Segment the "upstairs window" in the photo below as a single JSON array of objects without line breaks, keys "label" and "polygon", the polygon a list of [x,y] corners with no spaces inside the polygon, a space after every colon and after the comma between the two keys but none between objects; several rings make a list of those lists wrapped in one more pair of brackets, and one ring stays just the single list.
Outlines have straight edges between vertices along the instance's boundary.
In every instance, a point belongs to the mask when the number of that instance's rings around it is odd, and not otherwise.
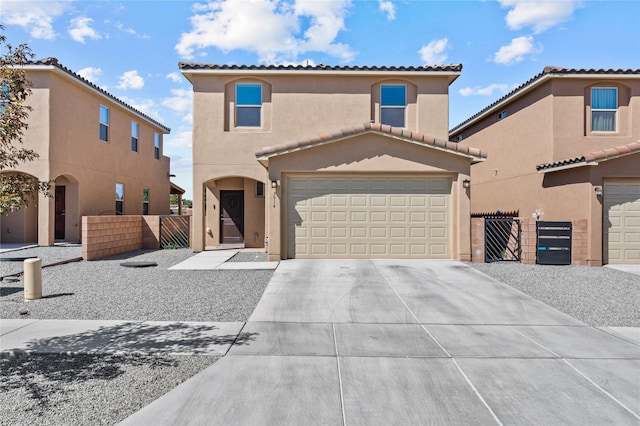
[{"label": "upstairs window", "polygon": [[236,127],[261,127],[262,94],[262,84],[236,84]]},{"label": "upstairs window", "polygon": [[159,160],[160,156],[161,145],[160,140],[160,136],[158,133],[154,133],[154,158],[157,160]]},{"label": "upstairs window", "polygon": [[115,186],[116,197],[115,204],[115,214],[118,215],[123,215],[124,213],[124,184],[118,183],[116,183]]},{"label": "upstairs window", "polygon": [[132,122],[131,127],[131,150],[134,152],[138,152],[138,123],[134,122]]},{"label": "upstairs window", "polygon": [[389,125],[393,127],[405,127],[405,115],[407,99],[406,90],[406,86],[402,85],[381,85],[380,119],[381,123]]},{"label": "upstairs window", "polygon": [[599,88],[591,88],[591,132],[615,132],[617,129],[617,115],[618,97],[617,88]]},{"label": "upstairs window", "polygon": [[149,213],[149,188],[145,188],[147,187],[143,188],[143,215],[148,215]]},{"label": "upstairs window", "polygon": [[100,115],[99,119],[100,123],[99,136],[100,134],[100,140],[107,142],[108,140],[109,114],[109,110],[107,107],[100,105]]}]

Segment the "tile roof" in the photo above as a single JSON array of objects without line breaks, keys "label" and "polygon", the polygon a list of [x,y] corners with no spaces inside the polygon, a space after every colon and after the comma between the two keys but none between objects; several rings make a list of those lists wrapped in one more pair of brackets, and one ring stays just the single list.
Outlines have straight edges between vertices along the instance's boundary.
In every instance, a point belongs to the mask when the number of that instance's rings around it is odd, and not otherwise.
[{"label": "tile roof", "polygon": [[486,157],[487,153],[479,149],[470,147],[463,144],[438,139],[408,130],[378,123],[367,123],[362,125],[349,128],[342,129],[332,133],[325,134],[309,139],[277,146],[273,146],[265,147],[256,151],[255,155],[260,160],[267,160],[271,157],[330,143],[366,133],[375,133],[396,138],[427,147],[441,150],[468,157],[475,163],[483,161]]},{"label": "tile roof", "polygon": [[510,92],[456,126],[450,130],[450,135],[464,127],[495,107],[510,98],[530,87],[544,78],[572,75],[582,76],[597,75],[638,75],[640,78],[640,69],[584,69],[564,68],[552,66],[546,66],[542,72],[533,77]]},{"label": "tile roof", "polygon": [[105,96],[129,110],[140,116],[149,122],[169,133],[171,129],[161,123],[138,110],[86,79],[59,63],[58,58],[46,58],[39,60],[31,61],[27,62],[26,66],[52,66],[62,71]]},{"label": "tile roof", "polygon": [[351,71],[356,72],[360,71],[383,72],[427,72],[431,71],[448,72],[461,72],[462,68],[461,64],[436,65],[414,66],[331,66],[320,64],[311,66],[299,65],[235,65],[196,63],[180,62],[178,66],[182,70],[232,70],[255,71]]},{"label": "tile roof", "polygon": [[539,173],[544,173],[589,165],[596,165],[602,162],[613,159],[635,154],[640,154],[640,140],[628,144],[588,153],[580,157],[566,159],[552,163],[542,164],[535,167]]}]

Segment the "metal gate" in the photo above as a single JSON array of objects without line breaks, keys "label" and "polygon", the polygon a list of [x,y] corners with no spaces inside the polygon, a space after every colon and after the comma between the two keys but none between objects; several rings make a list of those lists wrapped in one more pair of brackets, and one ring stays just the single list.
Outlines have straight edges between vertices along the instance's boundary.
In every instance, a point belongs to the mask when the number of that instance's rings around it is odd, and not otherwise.
[{"label": "metal gate", "polygon": [[543,265],[571,265],[572,222],[536,222],[537,250],[536,263]]},{"label": "metal gate", "polygon": [[485,263],[500,261],[521,261],[521,228],[519,219],[509,218],[485,218]]},{"label": "metal gate", "polygon": [[171,248],[186,248],[190,247],[190,216],[160,216],[160,245],[162,249]]}]

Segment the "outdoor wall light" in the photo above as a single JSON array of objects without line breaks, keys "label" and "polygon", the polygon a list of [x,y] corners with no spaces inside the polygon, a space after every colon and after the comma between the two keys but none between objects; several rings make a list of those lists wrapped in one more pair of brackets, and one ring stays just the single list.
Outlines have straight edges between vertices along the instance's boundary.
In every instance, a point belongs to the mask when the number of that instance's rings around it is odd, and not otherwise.
[{"label": "outdoor wall light", "polygon": [[470,188],[470,180],[468,179],[464,179],[462,182],[462,184],[463,188],[468,189]]},{"label": "outdoor wall light", "polygon": [[271,186],[273,189],[277,188],[277,180],[272,180],[271,182]]},{"label": "outdoor wall light", "polygon": [[599,197],[603,195],[603,191],[601,186],[595,186],[594,189],[595,195]]}]

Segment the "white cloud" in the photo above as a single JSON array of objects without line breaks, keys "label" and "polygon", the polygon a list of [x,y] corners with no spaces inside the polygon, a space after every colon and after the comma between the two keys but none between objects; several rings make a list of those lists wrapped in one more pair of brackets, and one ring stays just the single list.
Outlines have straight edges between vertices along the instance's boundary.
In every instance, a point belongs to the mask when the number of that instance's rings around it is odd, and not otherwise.
[{"label": "white cloud", "polygon": [[157,121],[164,124],[164,120],[156,109],[156,105],[153,99],[136,99],[125,96],[118,96],[118,98],[128,105]]},{"label": "white cloud", "polygon": [[69,34],[73,40],[81,43],[85,43],[86,38],[94,39],[98,39],[103,38],[97,31],[90,27],[90,25],[93,21],[93,19],[86,17],[77,17],[72,19],[70,23]]},{"label": "white cloud", "polygon": [[445,51],[450,48],[450,46],[447,38],[443,38],[439,39],[435,39],[426,45],[425,45],[418,51],[424,63],[430,65],[436,64],[440,64],[444,63],[447,59],[447,55]]},{"label": "white cloud", "polygon": [[178,83],[182,82],[184,80],[179,72],[173,72],[168,74],[165,77],[173,82]]},{"label": "white cloud", "polygon": [[77,75],[78,74],[87,80],[95,84],[98,82],[99,78],[102,74],[102,70],[101,68],[91,67],[86,67],[77,71]]},{"label": "white cloud", "polygon": [[182,33],[179,42],[175,47],[177,52],[184,58],[192,59],[195,55],[195,50],[214,47],[226,52],[237,49],[246,50],[257,54],[260,62],[275,63],[297,60],[298,55],[308,52],[323,52],[348,62],[355,55],[349,46],[335,42],[339,32],[345,29],[344,22],[351,4],[349,0],[341,0],[312,2],[296,0],[293,3],[281,0],[221,0],[205,4],[198,4],[193,7],[194,15],[190,19],[192,28],[190,32]]},{"label": "white cloud", "polygon": [[125,72],[121,75],[119,80],[120,82],[117,87],[124,90],[129,89],[141,89],[144,85],[144,79],[138,74],[137,70],[133,70]]},{"label": "white cloud", "polygon": [[33,38],[50,40],[54,39],[57,35],[53,27],[53,21],[58,17],[64,14],[71,4],[71,1],[33,1],[29,0],[13,1],[2,0],[0,3],[0,9],[2,17],[2,23],[5,25],[17,25],[28,31]]},{"label": "white cloud", "polygon": [[513,30],[517,30],[528,27],[531,27],[535,33],[540,33],[558,24],[566,21],[572,18],[574,10],[581,6],[582,2],[578,0],[539,0],[533,1],[511,0],[498,0],[502,7],[510,9],[505,18],[508,27]]},{"label": "white cloud", "polygon": [[[186,131],[181,131],[174,134],[166,135],[164,138],[165,145],[167,146],[179,148],[192,148],[192,131],[188,130],[184,130]],[[173,165],[173,158],[172,160],[172,167]]]},{"label": "white cloud", "polygon": [[178,112],[183,112],[190,111],[192,107],[192,97],[193,93],[191,90],[183,89],[172,89],[170,91],[173,96],[163,99],[162,104],[164,106]]},{"label": "white cloud", "polygon": [[514,38],[509,45],[503,46],[494,54],[494,61],[499,64],[510,65],[521,62],[523,61],[526,55],[533,55],[542,52],[542,48],[540,45],[536,46],[534,45],[532,36],[521,36],[523,37]]},{"label": "white cloud", "polygon": [[494,92],[497,91],[502,94],[506,94],[509,90],[509,85],[505,84],[499,84],[495,83],[488,86],[484,87],[477,86],[472,88],[470,87],[463,88],[459,90],[459,94],[463,96],[488,96],[493,95]]},{"label": "white cloud", "polygon": [[393,2],[392,1],[384,0],[379,0],[379,9],[382,13],[386,14],[388,20],[391,21],[395,19],[395,6]]}]

